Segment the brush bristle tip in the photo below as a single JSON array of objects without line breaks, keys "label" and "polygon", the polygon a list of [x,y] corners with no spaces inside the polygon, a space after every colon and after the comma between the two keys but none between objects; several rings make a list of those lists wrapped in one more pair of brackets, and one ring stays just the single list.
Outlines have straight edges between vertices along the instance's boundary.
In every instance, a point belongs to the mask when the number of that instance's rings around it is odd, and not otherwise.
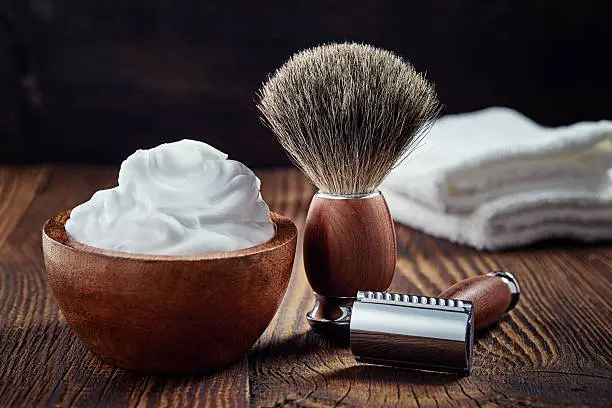
[{"label": "brush bristle tip", "polygon": [[416,145],[439,112],[439,105],[433,86],[407,62],[391,52],[363,44],[344,43],[324,45],[305,50],[294,55],[269,78],[260,91],[258,107],[266,124],[276,135],[280,143],[297,165],[322,192],[339,194],[361,194],[375,191],[398,160]]}]

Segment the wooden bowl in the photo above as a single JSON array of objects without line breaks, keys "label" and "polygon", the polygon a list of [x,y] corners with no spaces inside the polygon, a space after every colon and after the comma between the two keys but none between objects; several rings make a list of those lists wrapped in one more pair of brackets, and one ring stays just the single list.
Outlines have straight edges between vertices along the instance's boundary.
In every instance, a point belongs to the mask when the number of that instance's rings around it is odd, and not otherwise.
[{"label": "wooden bowl", "polygon": [[49,284],[69,325],[90,350],[104,360],[119,367],[147,373],[193,373],[213,370],[234,362],[254,344],[273,318],[288,286],[296,249],[297,229],[291,220],[272,212],[270,217],[276,225],[276,234],[269,242],[243,250],[199,256],[166,256],[133,254],[104,250],[71,241],[63,228],[71,213],[67,211],[44,223],[42,236],[44,259]]}]

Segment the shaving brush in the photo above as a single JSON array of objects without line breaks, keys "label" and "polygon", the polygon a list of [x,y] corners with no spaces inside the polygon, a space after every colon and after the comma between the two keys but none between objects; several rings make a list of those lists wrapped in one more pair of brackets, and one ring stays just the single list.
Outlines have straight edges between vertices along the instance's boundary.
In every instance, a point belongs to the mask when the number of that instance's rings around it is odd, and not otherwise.
[{"label": "shaving brush", "polygon": [[344,43],[319,46],[295,54],[269,78],[260,91],[258,107],[264,122],[273,132],[294,162],[319,190],[310,204],[304,231],[304,265],[309,282],[317,297],[317,303],[308,317],[312,324],[335,320],[346,311],[359,290],[384,291],[389,287],[395,270],[396,254],[395,231],[387,204],[378,187],[396,163],[416,145],[439,112],[439,105],[433,86],[407,62],[391,52],[362,44]]}]

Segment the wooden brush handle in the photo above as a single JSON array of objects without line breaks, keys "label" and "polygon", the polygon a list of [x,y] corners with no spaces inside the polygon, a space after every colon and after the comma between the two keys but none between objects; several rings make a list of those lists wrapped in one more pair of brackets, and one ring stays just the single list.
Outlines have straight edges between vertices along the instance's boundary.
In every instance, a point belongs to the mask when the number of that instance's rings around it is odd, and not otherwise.
[{"label": "wooden brush handle", "polygon": [[458,282],[446,290],[440,293],[439,297],[469,301],[473,303],[474,310],[475,328],[480,329],[487,327],[494,323],[507,311],[513,308],[518,301],[520,291],[517,280],[510,274],[506,272],[494,272],[487,275],[474,277]]},{"label": "wooden brush handle", "polygon": [[314,291],[323,296],[347,296],[354,297],[359,290],[385,291],[389,286],[394,274],[396,259],[396,241],[394,227],[387,204],[381,193],[375,193],[359,198],[349,198],[318,193],[313,198],[307,216],[304,233],[304,266],[310,284]]}]

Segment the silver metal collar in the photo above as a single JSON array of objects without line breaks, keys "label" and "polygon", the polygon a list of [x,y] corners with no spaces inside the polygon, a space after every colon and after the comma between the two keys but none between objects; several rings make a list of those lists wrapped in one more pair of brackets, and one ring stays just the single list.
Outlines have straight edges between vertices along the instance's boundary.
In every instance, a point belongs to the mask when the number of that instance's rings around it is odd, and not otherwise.
[{"label": "silver metal collar", "polygon": [[381,195],[380,189],[370,193],[359,194],[353,195],[346,195],[340,194],[326,193],[319,191],[315,195],[322,198],[331,199],[362,199],[373,198]]}]

